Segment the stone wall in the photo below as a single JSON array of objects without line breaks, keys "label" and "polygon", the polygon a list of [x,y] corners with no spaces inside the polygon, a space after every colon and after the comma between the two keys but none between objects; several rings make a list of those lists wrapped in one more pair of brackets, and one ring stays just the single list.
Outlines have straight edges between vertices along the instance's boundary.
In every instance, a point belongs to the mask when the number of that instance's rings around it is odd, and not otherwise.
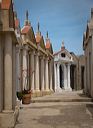
[{"label": "stone wall", "polygon": [[83,36],[83,46],[85,57],[85,75],[84,88],[84,92],[88,95],[92,97],[93,97],[93,9],[91,9],[91,18],[89,22],[87,24],[86,31]]}]

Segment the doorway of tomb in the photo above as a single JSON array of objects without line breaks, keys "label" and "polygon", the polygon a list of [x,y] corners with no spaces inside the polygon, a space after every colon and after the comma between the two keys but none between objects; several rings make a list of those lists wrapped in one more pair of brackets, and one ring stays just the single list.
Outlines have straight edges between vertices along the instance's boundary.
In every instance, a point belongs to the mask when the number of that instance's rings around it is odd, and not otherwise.
[{"label": "doorway of tomb", "polygon": [[62,88],[63,90],[64,86],[64,70],[63,65],[61,65],[59,66],[60,76],[60,88]]},{"label": "doorway of tomb", "polygon": [[76,86],[75,88],[77,81],[76,83],[75,73],[76,69],[76,65],[71,65],[70,68],[70,83],[72,90],[76,89]]},{"label": "doorway of tomb", "polygon": [[41,63],[41,58],[39,58],[39,88],[41,91],[41,68],[42,70]]},{"label": "doorway of tomb", "polygon": [[84,66],[81,66],[81,89],[84,89]]}]

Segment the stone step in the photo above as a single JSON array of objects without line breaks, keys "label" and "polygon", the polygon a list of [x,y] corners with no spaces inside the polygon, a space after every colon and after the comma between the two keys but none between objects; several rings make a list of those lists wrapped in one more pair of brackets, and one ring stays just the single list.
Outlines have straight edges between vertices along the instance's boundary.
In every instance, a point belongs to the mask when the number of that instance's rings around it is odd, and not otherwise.
[{"label": "stone step", "polygon": [[93,102],[93,99],[91,98],[85,98],[87,99],[84,98],[80,99],[76,98],[78,99],[32,99],[31,102],[33,103],[37,103],[50,102]]}]

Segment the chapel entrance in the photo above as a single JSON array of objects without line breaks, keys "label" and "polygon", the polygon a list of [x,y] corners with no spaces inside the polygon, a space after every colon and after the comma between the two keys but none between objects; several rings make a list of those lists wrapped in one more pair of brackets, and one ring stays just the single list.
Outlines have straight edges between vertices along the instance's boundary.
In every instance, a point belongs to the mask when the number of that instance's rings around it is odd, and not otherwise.
[{"label": "chapel entrance", "polygon": [[70,83],[72,90],[75,89],[76,84],[76,80],[75,82],[76,79],[75,76],[75,72],[76,66],[75,65],[71,65],[70,70]]},{"label": "chapel entrance", "polygon": [[60,88],[64,88],[64,75],[63,66],[61,65],[59,66],[60,74]]}]

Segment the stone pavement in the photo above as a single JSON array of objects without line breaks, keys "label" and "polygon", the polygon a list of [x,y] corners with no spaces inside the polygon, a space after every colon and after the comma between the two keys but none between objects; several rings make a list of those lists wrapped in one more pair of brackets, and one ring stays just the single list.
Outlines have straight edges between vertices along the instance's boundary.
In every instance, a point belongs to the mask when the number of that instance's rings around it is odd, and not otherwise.
[{"label": "stone pavement", "polygon": [[[31,99],[36,102],[29,105],[22,105],[23,108],[20,111],[20,113],[18,123],[17,123],[15,128],[93,128],[93,115],[92,117],[93,111],[93,103],[89,101],[92,99],[86,97],[79,92],[65,92],[58,94],[53,94],[49,96],[39,97],[41,98],[37,98]],[[64,98],[65,99],[64,101],[60,100]],[[83,102],[79,99],[84,99]],[[75,100],[75,98],[80,100],[76,100],[76,103]],[[74,100],[70,100],[73,99],[74,99]],[[40,99],[40,104],[39,102]],[[55,99],[56,97],[56,101]],[[68,99],[68,103],[67,101]]]},{"label": "stone pavement", "polygon": [[33,98],[32,101],[33,103],[40,102],[38,103],[43,102],[90,102],[93,100],[90,98],[85,96],[82,92],[82,90],[80,91],[63,91],[60,93],[55,93],[51,95],[45,95],[47,96]]}]

